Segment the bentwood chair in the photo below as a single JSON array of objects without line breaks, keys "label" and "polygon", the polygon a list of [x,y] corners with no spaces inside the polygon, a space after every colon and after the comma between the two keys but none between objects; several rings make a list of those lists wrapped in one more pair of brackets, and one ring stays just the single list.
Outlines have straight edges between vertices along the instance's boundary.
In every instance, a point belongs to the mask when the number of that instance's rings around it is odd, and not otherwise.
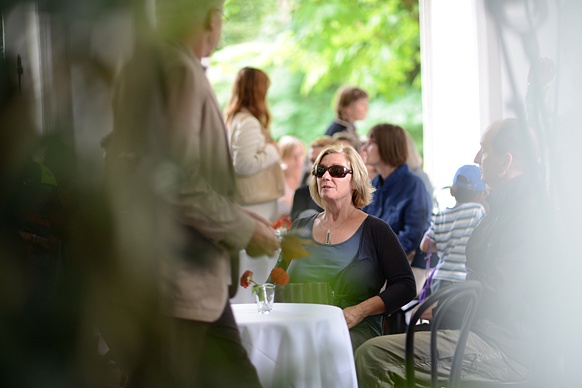
[{"label": "bentwood chair", "polygon": [[414,363],[414,346],[415,324],[419,321],[422,314],[429,308],[438,303],[438,307],[433,310],[434,315],[431,324],[430,348],[431,356],[431,387],[443,387],[443,381],[438,382],[437,341],[437,333],[443,323],[443,319],[454,305],[457,311],[459,304],[464,310],[459,326],[459,336],[453,357],[448,381],[445,386],[457,388],[461,387],[460,375],[467,338],[481,297],[482,286],[479,282],[472,280],[449,286],[440,289],[422,302],[412,316],[406,334],[406,378],[407,386],[411,388],[416,386]]}]

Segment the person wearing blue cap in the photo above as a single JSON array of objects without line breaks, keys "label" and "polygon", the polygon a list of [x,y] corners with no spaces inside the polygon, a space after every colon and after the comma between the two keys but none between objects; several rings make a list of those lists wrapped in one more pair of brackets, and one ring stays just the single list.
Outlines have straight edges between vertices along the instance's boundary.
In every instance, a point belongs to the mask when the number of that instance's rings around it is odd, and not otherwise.
[{"label": "person wearing blue cap", "polygon": [[437,254],[439,258],[438,263],[427,279],[420,296],[422,300],[439,288],[455,283],[464,281],[467,273],[465,266],[465,247],[473,230],[485,214],[486,210],[483,205],[487,190],[487,185],[481,181],[479,166],[474,165],[464,165],[457,170],[450,191],[456,202],[454,207],[445,209],[436,214],[420,245],[421,250],[430,254]]}]

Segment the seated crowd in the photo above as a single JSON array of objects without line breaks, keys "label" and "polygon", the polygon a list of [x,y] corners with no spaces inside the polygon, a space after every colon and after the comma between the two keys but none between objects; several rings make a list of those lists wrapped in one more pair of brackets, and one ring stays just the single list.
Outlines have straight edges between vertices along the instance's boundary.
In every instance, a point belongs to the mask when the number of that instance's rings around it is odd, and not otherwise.
[{"label": "seated crowd", "polygon": [[[481,282],[483,293],[467,342],[461,376],[464,381],[498,382],[518,382],[531,379],[539,359],[537,336],[540,322],[533,314],[534,293],[526,285],[534,279],[540,279],[540,270],[527,262],[543,252],[540,242],[527,239],[528,235],[540,236],[542,224],[535,212],[536,201],[543,197],[537,161],[535,157],[536,139],[527,127],[515,118],[496,121],[485,131],[473,165],[464,165],[457,170],[449,190],[456,204],[432,215],[432,200],[420,178],[409,171],[407,163],[406,136],[401,127],[381,123],[370,130],[368,140],[360,149],[326,136],[316,139],[308,148],[311,175],[295,193],[292,231],[315,244],[306,246],[309,256],[296,260],[279,259],[276,265],[287,269],[291,284],[328,283],[333,293],[332,303],[343,309],[352,340],[360,386],[398,386],[405,382],[405,334],[387,332],[381,328],[381,319],[397,311],[415,297],[421,301],[439,289],[469,279]],[[451,345],[438,352],[439,378],[446,383],[458,334],[456,316],[462,312],[452,311],[445,318],[447,330],[439,331],[438,336]],[[424,326],[418,326],[415,342],[415,368],[421,381],[430,382],[430,334]],[[411,272],[417,250],[432,257],[434,265],[423,267],[415,288]],[[414,237],[408,239],[414,219],[419,221]],[[423,318],[432,320],[430,308]]]},{"label": "seated crowd", "polygon": [[[385,123],[372,126],[364,143],[357,138],[353,122],[366,116],[367,95],[357,88],[341,88],[340,99],[344,104],[332,126],[344,125],[350,129],[315,138],[306,151],[298,139],[286,137],[279,143],[286,183],[284,196],[280,200],[279,216],[290,216],[293,221],[291,231],[310,243],[305,245],[307,256],[296,260],[280,256],[276,266],[286,270],[290,279],[288,288],[306,284],[325,284],[330,294],[324,301],[342,308],[354,350],[360,386],[395,386],[405,380],[404,367],[405,334],[389,331],[381,322],[415,298],[421,301],[440,288],[469,279],[480,281],[483,287],[483,295],[466,347],[462,379],[497,382],[528,379],[536,364],[536,320],[531,315],[533,293],[528,291],[527,284],[541,275],[527,260],[541,252],[538,241],[527,240],[527,233],[538,234],[541,224],[535,216],[536,185],[541,188],[534,154],[535,138],[517,119],[506,119],[493,123],[484,133],[479,151],[473,161],[477,165],[463,165],[455,174],[450,191],[455,200],[455,206],[433,213],[433,200],[426,176],[419,167],[410,135],[401,126]],[[430,380],[430,333],[419,331],[416,337],[416,364],[421,379]],[[454,313],[449,313],[448,330],[437,333],[448,343],[455,344],[458,336]],[[439,365],[445,366],[440,378],[446,381],[454,345],[439,352]],[[356,97],[342,97],[342,93],[354,93]],[[432,316],[430,308],[424,317],[430,320]]]}]

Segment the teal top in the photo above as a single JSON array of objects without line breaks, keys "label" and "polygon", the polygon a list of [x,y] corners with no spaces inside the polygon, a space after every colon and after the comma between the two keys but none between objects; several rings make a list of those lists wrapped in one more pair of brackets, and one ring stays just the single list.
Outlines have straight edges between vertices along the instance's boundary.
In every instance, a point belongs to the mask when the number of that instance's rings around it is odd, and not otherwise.
[{"label": "teal top", "polygon": [[[290,282],[295,283],[302,283],[325,282],[333,285],[339,273],[343,270],[350,264],[358,259],[358,251],[363,229],[363,222],[356,232],[347,240],[338,244],[326,244],[315,241],[311,232],[309,236],[314,243],[314,245],[305,246],[310,255],[303,259],[291,261],[287,271],[290,277]],[[305,230],[312,231],[315,217],[311,217],[305,226]]]}]

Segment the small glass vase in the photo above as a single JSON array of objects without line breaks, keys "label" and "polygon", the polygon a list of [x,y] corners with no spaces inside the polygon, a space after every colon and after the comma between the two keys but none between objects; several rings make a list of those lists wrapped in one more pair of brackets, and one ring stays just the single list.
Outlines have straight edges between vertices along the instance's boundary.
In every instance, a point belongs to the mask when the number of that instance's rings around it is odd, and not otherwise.
[{"label": "small glass vase", "polygon": [[274,298],[275,294],[275,285],[273,284],[267,283],[260,286],[256,287],[255,298],[257,305],[258,312],[261,314],[269,314],[273,307]]}]

